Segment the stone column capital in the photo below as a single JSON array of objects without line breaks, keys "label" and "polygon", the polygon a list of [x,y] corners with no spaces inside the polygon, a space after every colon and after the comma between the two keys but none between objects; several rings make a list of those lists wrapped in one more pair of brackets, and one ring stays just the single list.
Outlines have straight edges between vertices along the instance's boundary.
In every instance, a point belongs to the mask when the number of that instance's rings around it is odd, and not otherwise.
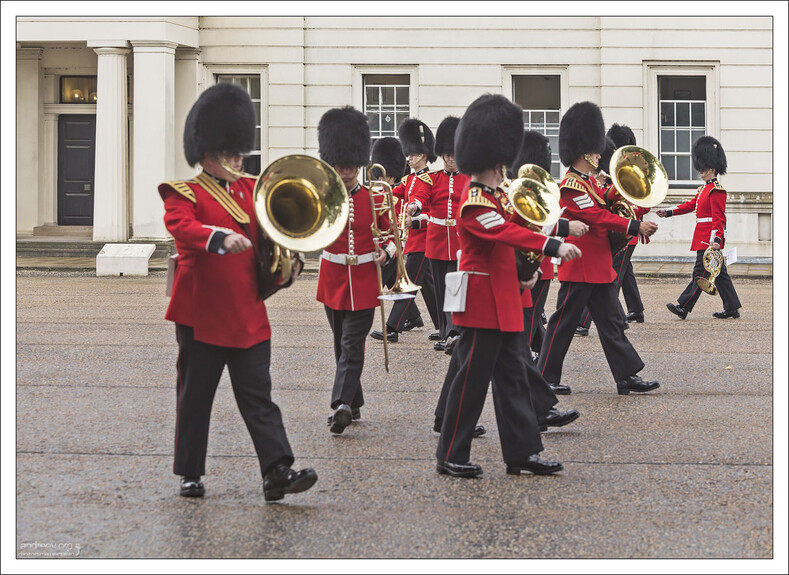
[{"label": "stone column capital", "polygon": [[43,48],[37,47],[19,47],[18,45],[16,52],[16,58],[19,60],[40,60],[43,54]]},{"label": "stone column capital", "polygon": [[135,53],[146,52],[161,52],[175,55],[175,50],[178,46],[178,43],[167,41],[136,40],[130,41]]},{"label": "stone column capital", "polygon": [[131,52],[130,48],[108,47],[94,47],[94,52],[100,56],[107,55],[121,55],[125,56]]}]

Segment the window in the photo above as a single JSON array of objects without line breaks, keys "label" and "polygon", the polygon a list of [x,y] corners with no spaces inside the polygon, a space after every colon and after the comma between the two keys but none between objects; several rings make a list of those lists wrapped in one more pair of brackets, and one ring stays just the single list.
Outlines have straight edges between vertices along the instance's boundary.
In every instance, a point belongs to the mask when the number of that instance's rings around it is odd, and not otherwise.
[{"label": "window", "polygon": [[410,116],[410,78],[408,74],[363,74],[362,78],[363,86],[363,110],[367,116],[373,141],[380,138],[389,136],[397,138],[397,131],[401,122]]},{"label": "window", "polygon": [[67,104],[97,104],[97,76],[61,76],[60,81],[60,103]]},{"label": "window", "polygon": [[512,75],[513,101],[523,108],[525,130],[535,130],[547,136],[550,142],[552,153],[551,174],[554,179],[558,179],[561,174],[561,165],[558,153],[559,148],[558,141],[560,119],[561,97],[561,79],[560,75],[530,74],[528,75]]},{"label": "window", "polygon": [[688,184],[698,179],[698,174],[692,166],[691,151],[693,143],[699,138],[707,133],[707,107],[706,78],[702,76],[658,76],[659,105],[659,139],[660,161],[666,169],[670,182]]},{"label": "window", "polygon": [[217,83],[230,83],[238,85],[245,89],[249,94],[252,101],[255,112],[255,139],[254,148],[244,160],[243,170],[248,173],[256,175],[261,173],[261,138],[262,134],[261,123],[261,79],[260,75],[217,75],[216,79]]}]

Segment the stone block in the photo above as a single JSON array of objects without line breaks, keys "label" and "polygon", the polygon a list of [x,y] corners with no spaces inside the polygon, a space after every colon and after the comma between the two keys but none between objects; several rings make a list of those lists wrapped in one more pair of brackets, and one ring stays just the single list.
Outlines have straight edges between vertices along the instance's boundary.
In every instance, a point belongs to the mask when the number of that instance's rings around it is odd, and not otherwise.
[{"label": "stone block", "polygon": [[148,262],[156,248],[156,244],[105,244],[96,257],[96,276],[148,276]]}]

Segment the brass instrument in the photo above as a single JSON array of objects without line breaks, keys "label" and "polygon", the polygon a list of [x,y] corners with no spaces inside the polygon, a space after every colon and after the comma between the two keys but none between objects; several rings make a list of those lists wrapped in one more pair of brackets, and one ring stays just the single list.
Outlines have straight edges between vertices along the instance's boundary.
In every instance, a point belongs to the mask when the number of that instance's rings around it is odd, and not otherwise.
[{"label": "brass instrument", "polygon": [[[421,287],[411,281],[405,268],[401,236],[401,226],[396,226],[395,198],[392,193],[392,187],[385,181],[386,175],[385,169],[382,165],[375,163],[368,168],[369,190],[373,215],[371,227],[374,243],[377,248],[390,239],[394,242],[397,271],[396,279],[392,287],[388,289],[383,285],[381,267],[376,263],[379,288],[379,295],[382,324],[385,364],[385,368],[388,373],[388,345],[386,319],[383,301],[388,300],[412,299]],[[390,221],[390,228],[382,231],[378,226],[377,221],[378,213],[388,212]],[[374,169],[381,171],[380,180],[374,180],[372,174]],[[405,208],[402,208],[401,215],[405,213]]]},{"label": "brass instrument", "polygon": [[[624,146],[615,151],[608,166],[613,187],[608,195],[609,209],[612,213],[631,219],[637,219],[632,205],[651,209],[664,201],[669,189],[668,177],[665,169],[658,159],[646,149],[636,146]],[[632,237],[625,234],[610,232],[609,236],[612,246],[612,252],[616,253],[625,247]]]},{"label": "brass instrument", "polygon": [[[347,222],[349,211],[348,194],[340,177],[330,165],[318,159],[303,155],[289,155],[274,161],[257,178],[254,189],[254,210],[261,228],[273,245],[273,255],[269,271],[274,276],[276,285],[285,285],[291,278],[293,252],[309,252],[319,250],[333,243],[342,232]],[[233,169],[220,155],[219,162],[223,168],[238,177],[257,177]]]},{"label": "brass instrument", "polygon": [[[521,166],[518,172],[519,177],[510,183],[507,192],[511,208],[525,222],[524,226],[541,234],[544,227],[553,225],[559,220],[561,213],[558,196],[558,187],[550,174],[540,167],[533,164],[526,164]],[[521,280],[528,281],[539,268],[544,257],[541,253],[520,251],[523,264],[520,276]],[[552,187],[556,187],[556,192],[552,191]]]},{"label": "brass instrument", "polygon": [[703,257],[703,265],[705,270],[710,273],[710,277],[706,278],[702,276],[698,276],[694,278],[697,285],[706,293],[714,296],[719,294],[714,282],[716,278],[720,273],[722,269],[724,261],[724,257],[722,251],[711,246],[705,250]]}]

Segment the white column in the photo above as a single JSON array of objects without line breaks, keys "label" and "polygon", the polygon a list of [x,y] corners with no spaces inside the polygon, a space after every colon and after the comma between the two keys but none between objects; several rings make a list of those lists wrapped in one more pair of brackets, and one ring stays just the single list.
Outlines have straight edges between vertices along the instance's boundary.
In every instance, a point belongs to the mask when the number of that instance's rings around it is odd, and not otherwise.
[{"label": "white column", "polygon": [[16,120],[17,145],[16,168],[16,198],[17,202],[16,225],[18,233],[32,234],[34,227],[39,224],[38,201],[39,147],[41,124],[40,60],[43,52],[41,48],[18,48],[16,54],[17,73],[16,92],[17,109]]},{"label": "white column", "polygon": [[190,167],[185,158],[182,142],[186,117],[199,96],[200,90],[200,81],[199,76],[200,68],[199,57],[200,49],[180,49],[176,51],[175,62],[175,89],[174,158],[175,165],[174,169],[175,179],[192,178],[196,172],[195,168]]},{"label": "white column", "polygon": [[181,149],[181,137],[176,138],[174,129],[175,89],[175,49],[177,44],[170,42],[133,42],[134,54],[134,99],[133,183],[132,208],[133,236],[135,240],[162,240],[168,237],[163,219],[164,211],[163,203],[158,193],[158,184],[174,179],[175,151]]},{"label": "white column", "polygon": [[127,63],[128,48],[118,47],[92,47],[98,55],[95,172],[93,230],[93,239],[97,241],[122,242],[128,240],[127,180],[128,170]]},{"label": "white column", "polygon": [[41,165],[39,181],[42,197],[39,202],[39,221],[45,226],[56,225],[57,221],[57,137],[58,115],[54,113],[44,113],[44,120],[43,143],[41,158]]}]

